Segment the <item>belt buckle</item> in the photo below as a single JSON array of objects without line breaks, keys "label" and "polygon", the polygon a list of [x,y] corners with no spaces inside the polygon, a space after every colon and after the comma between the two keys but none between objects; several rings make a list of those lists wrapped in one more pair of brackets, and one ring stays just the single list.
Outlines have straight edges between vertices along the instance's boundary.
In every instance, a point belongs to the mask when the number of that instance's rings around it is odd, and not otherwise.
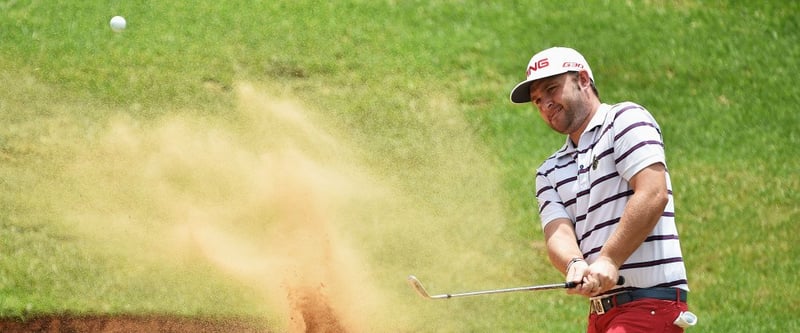
[{"label": "belt buckle", "polygon": [[602,302],[602,298],[596,298],[594,299],[590,299],[590,307],[593,312],[599,315],[605,314],[605,310]]}]

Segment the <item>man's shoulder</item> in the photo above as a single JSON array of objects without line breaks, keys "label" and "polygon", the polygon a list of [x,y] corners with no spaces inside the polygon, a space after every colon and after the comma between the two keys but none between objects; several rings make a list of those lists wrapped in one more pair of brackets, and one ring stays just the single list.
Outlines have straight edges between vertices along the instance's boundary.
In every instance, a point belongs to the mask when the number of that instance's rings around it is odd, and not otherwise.
[{"label": "man's shoulder", "polygon": [[640,113],[649,114],[649,111],[643,106],[637,103],[629,101],[625,101],[611,105],[609,112],[613,115],[613,120],[624,114],[633,114]]},{"label": "man's shoulder", "polygon": [[659,126],[653,114],[642,105],[629,101],[627,102],[623,102],[612,105],[609,111],[609,116],[606,120],[606,126],[618,127],[621,126],[625,127],[632,124],[643,123],[650,123],[657,127]]},{"label": "man's shoulder", "polygon": [[631,101],[623,101],[614,104],[610,104],[612,110],[618,111],[618,110],[622,109],[639,108],[644,109],[644,108],[641,104]]}]

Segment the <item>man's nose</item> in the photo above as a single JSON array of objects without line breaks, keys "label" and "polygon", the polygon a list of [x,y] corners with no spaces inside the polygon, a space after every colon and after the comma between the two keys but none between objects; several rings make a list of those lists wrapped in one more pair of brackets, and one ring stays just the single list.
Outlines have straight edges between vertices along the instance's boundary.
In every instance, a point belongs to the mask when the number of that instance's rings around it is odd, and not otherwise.
[{"label": "man's nose", "polygon": [[541,110],[545,112],[549,112],[553,110],[554,105],[553,101],[549,99],[542,101],[540,101],[540,103],[538,106],[540,109]]}]

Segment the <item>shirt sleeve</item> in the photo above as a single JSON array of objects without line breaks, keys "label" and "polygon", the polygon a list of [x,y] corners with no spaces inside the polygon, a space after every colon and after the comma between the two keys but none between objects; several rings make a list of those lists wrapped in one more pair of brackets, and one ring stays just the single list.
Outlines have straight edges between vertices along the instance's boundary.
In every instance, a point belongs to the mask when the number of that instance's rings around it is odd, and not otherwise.
[{"label": "shirt sleeve", "polygon": [[546,228],[546,225],[555,220],[561,218],[571,219],[560,197],[547,176],[541,173],[537,173],[536,182],[536,198],[537,198],[542,229]]},{"label": "shirt sleeve", "polygon": [[650,113],[641,106],[630,103],[619,108],[616,112],[614,122],[614,156],[618,171],[623,178],[628,181],[640,171],[649,166],[656,163],[666,164],[663,140],[659,126]]}]

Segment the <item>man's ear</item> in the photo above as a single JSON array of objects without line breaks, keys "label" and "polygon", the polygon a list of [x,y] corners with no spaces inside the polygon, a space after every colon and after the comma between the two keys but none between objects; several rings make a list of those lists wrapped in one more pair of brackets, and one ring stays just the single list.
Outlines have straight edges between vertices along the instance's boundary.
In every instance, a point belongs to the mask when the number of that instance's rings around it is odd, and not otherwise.
[{"label": "man's ear", "polygon": [[585,87],[589,89],[591,89],[591,79],[587,71],[583,70],[578,72],[579,74],[579,85],[581,88]]}]

